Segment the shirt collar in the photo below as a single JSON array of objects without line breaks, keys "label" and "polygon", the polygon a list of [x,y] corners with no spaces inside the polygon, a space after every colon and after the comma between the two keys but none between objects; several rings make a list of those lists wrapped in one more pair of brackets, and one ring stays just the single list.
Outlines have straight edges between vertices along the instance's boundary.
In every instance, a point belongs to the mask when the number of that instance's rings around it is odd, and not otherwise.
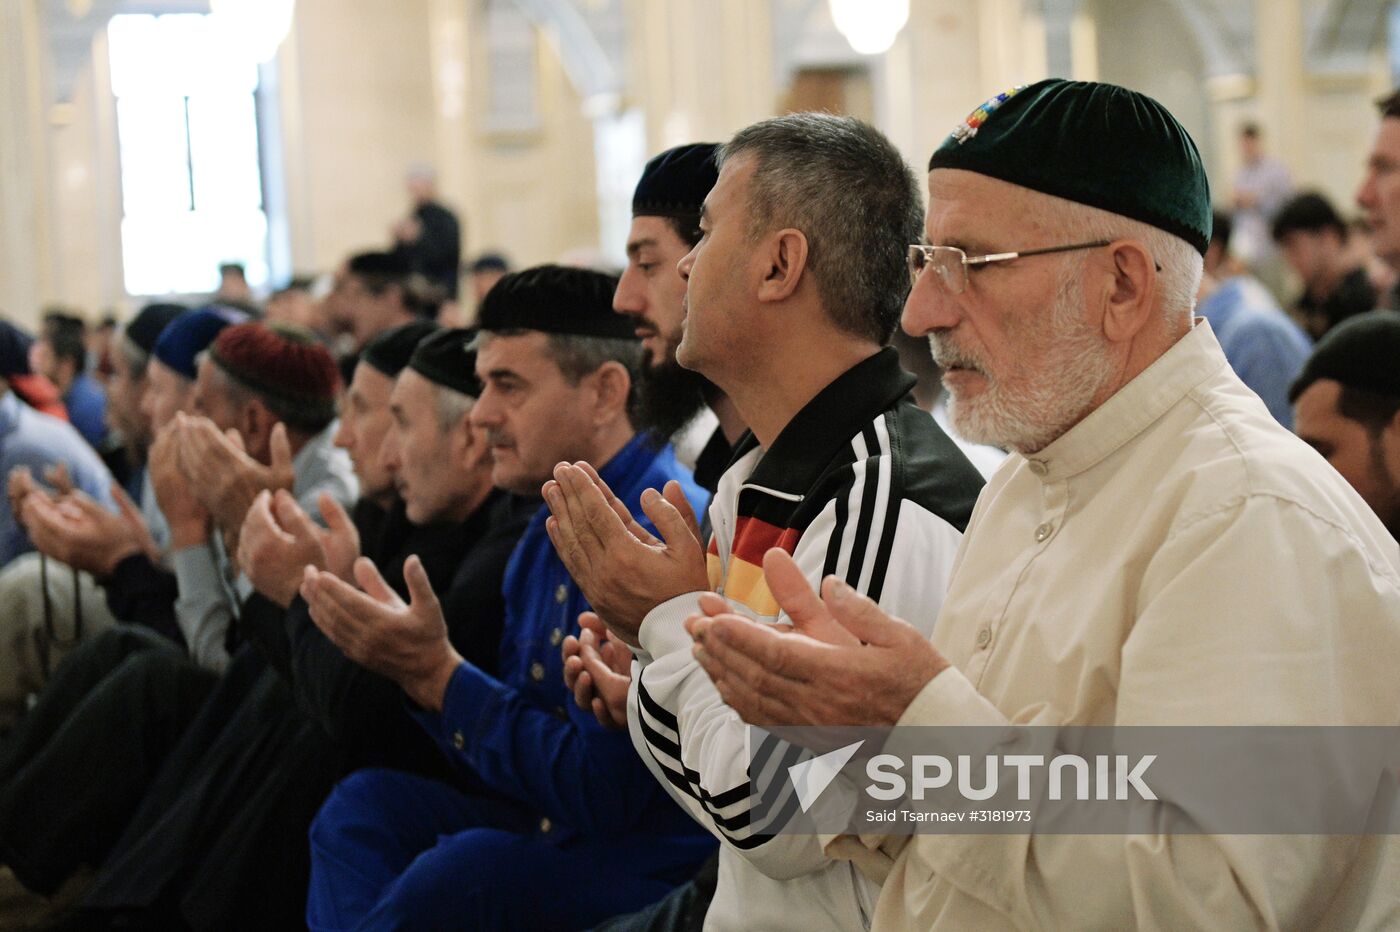
[{"label": "shirt collar", "polygon": [[[789,421],[755,467],[748,481],[771,489],[804,493],[810,488],[835,455],[866,424],[909,392],[917,380],[899,366],[897,350],[886,347],[846,371],[823,389]],[[738,458],[758,445],[750,432],[739,442],[734,459]]]},{"label": "shirt collar", "polygon": [[1194,327],[1155,362],[1072,428],[1039,452],[1027,457],[1032,473],[1045,482],[1062,481],[1093,467],[1144,431],[1204,380],[1228,365],[1208,322],[1196,317]]}]

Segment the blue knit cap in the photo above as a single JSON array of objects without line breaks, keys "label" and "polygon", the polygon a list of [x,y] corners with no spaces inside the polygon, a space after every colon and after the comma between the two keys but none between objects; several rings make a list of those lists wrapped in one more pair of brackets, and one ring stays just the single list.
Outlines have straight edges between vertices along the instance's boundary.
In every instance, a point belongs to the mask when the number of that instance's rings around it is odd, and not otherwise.
[{"label": "blue knit cap", "polygon": [[235,309],[218,305],[209,305],[178,317],[162,331],[154,347],[153,356],[171,369],[192,381],[197,376],[196,357],[208,347],[224,328],[249,321],[248,315]]}]

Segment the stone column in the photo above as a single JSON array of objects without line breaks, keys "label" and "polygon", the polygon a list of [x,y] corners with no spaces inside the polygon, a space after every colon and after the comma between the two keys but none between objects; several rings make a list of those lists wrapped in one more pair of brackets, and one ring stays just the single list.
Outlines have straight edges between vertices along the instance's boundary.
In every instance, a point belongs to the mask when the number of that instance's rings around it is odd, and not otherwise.
[{"label": "stone column", "polygon": [[47,180],[45,151],[46,133],[43,85],[43,37],[37,0],[13,0],[0,4],[0,314],[28,325],[37,320],[40,303],[53,290],[52,271],[48,256],[52,233],[48,217]]}]

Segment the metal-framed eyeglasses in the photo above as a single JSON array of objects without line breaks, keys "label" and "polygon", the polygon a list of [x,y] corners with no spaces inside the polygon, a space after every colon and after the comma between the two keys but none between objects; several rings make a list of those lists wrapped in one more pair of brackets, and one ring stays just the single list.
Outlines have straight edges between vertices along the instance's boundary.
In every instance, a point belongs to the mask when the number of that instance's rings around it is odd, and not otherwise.
[{"label": "metal-framed eyeglasses", "polygon": [[963,249],[952,246],[911,244],[908,249],[908,264],[912,281],[916,282],[925,270],[932,267],[950,294],[962,294],[966,288],[968,267],[1011,261],[1024,257],[1103,247],[1111,244],[1111,239],[1089,242],[969,257]]}]

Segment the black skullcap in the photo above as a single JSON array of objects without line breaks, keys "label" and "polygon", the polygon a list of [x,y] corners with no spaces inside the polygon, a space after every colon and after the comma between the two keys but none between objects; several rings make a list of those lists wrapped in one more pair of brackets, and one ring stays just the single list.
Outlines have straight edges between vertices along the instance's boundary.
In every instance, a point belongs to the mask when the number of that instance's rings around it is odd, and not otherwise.
[{"label": "black skullcap", "polygon": [[8,321],[0,319],[0,377],[7,378],[32,374],[29,363],[29,352],[34,340],[32,336]]},{"label": "black skullcap", "polygon": [[482,331],[532,330],[549,333],[631,340],[637,340],[635,319],[613,312],[612,303],[618,280],[616,276],[592,270],[552,265],[543,265],[505,275],[483,299],[479,310],[478,323]]},{"label": "black skullcap", "polygon": [[169,303],[152,303],[145,306],[124,328],[124,334],[144,356],[150,356],[161,333],[172,321],[189,311],[185,306]]},{"label": "black skullcap", "polygon": [[672,148],[657,155],[648,162],[634,192],[632,215],[669,217],[697,223],[703,201],[716,182],[718,173],[715,161],[718,145],[713,143],[696,143]]},{"label": "black skullcap", "polygon": [[1374,311],[1350,317],[1329,330],[1318,342],[1300,374],[1290,387],[1288,400],[1294,401],[1315,382],[1322,379],[1333,380],[1347,387],[1400,398],[1400,313],[1392,311]]},{"label": "black skullcap", "polygon": [[387,330],[373,338],[363,350],[360,361],[368,364],[381,373],[391,378],[395,377],[408,365],[416,347],[427,337],[440,328],[433,321],[419,320]]},{"label": "black skullcap", "polygon": [[477,332],[474,328],[452,328],[439,331],[428,336],[417,345],[408,363],[408,367],[435,384],[474,398],[481,396],[482,385],[475,373],[476,351],[470,348]]},{"label": "black skullcap", "polygon": [[396,252],[363,252],[350,257],[346,264],[347,270],[353,274],[376,280],[396,281],[408,278],[412,271],[408,258],[403,254]]},{"label": "black skullcap", "polygon": [[1207,178],[1195,142],[1165,107],[1145,95],[1110,84],[1050,79],[999,94],[975,110],[934,152],[928,167],[967,170],[1141,221],[1186,240],[1204,255],[1211,234],[1211,202]]},{"label": "black skullcap", "polygon": [[469,265],[468,270],[472,275],[484,272],[507,272],[511,269],[509,262],[503,254],[497,253],[483,253],[475,258]]}]

